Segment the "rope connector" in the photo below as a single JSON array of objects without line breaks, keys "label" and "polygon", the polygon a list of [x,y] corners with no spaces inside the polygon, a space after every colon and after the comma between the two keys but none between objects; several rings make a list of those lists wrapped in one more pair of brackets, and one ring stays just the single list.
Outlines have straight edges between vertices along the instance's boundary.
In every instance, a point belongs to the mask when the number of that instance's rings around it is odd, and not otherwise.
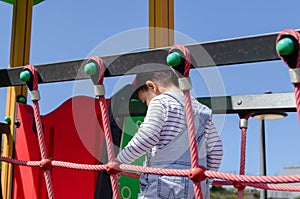
[{"label": "rope connector", "polygon": [[52,161],[49,159],[42,159],[40,162],[40,167],[44,170],[51,170],[52,168]]},{"label": "rope connector", "polygon": [[105,94],[105,89],[103,84],[99,85],[94,85],[94,93],[96,97],[104,96]]},{"label": "rope connector", "polygon": [[240,129],[244,128],[248,128],[248,119],[242,118],[240,120],[239,127]]},{"label": "rope connector", "polygon": [[293,84],[295,84],[300,83],[300,69],[299,67],[297,68],[289,69],[290,82]]},{"label": "rope connector", "polygon": [[205,174],[206,169],[204,167],[200,166],[199,167],[193,168],[192,167],[189,171],[189,178],[194,181],[199,182],[200,182],[206,179],[208,177]]},{"label": "rope connector", "polygon": [[40,98],[40,94],[38,90],[33,90],[31,91],[30,92],[30,99],[33,101],[39,101],[41,97]]},{"label": "rope connector", "polygon": [[191,81],[189,77],[184,77],[182,78],[178,78],[178,80],[179,88],[183,91],[191,90],[192,88]]},{"label": "rope connector", "polygon": [[234,180],[233,185],[234,187],[239,190],[244,190],[246,186],[244,186],[241,182],[235,181]]},{"label": "rope connector", "polygon": [[121,171],[108,166],[106,168],[106,172],[109,174],[115,175],[116,174],[121,173]]}]

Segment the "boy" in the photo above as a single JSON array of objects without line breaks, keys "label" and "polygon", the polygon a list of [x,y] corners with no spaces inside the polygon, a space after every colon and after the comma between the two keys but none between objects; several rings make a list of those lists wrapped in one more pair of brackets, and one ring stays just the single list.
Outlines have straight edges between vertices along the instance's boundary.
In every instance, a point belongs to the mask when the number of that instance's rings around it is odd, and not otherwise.
[{"label": "boy", "polygon": [[[136,80],[136,85],[142,85],[137,88],[136,93],[139,100],[148,106],[147,114],[137,133],[123,150],[118,155],[114,162],[109,162],[108,165],[113,168],[118,169],[120,164],[129,164],[139,157],[146,153],[146,159],[145,166],[160,168],[191,169],[188,135],[184,107],[184,97],[182,92],[178,87],[176,82],[178,82],[176,77],[172,71],[165,71],[163,72],[155,72],[138,74]],[[218,170],[223,154],[222,143],[211,119],[211,110],[207,107],[201,104],[194,98],[192,98],[192,103],[194,115],[196,132],[196,137],[198,144],[199,156],[199,164],[210,170]],[[140,183],[141,192],[138,196],[139,199],[172,198],[182,198],[186,199],[194,198],[193,182],[187,177],[171,176],[161,176],[149,174],[141,174]],[[203,198],[209,198],[209,186],[208,181],[201,182]]]}]

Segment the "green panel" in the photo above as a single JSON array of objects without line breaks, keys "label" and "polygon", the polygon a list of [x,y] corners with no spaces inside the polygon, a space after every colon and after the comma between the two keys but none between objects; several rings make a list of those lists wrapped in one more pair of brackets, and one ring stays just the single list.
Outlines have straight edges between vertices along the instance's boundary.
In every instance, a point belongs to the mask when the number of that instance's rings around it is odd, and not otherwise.
[{"label": "green panel", "polygon": [[[0,0],[1,1],[11,4],[14,4],[14,0]],[[45,0],[33,0],[33,5],[35,5]]]},{"label": "green panel", "polygon": [[[139,192],[140,192],[139,183],[139,179],[127,177],[128,176],[121,176],[119,179],[119,184],[120,194],[122,199],[136,199]],[[125,119],[124,132],[122,136],[121,143],[121,149],[123,149],[132,138],[133,136],[137,131],[139,126],[144,119],[144,117],[142,116],[135,116],[133,117],[129,117]],[[142,156],[133,162],[132,164],[136,165],[140,165],[142,166],[146,156]]]}]

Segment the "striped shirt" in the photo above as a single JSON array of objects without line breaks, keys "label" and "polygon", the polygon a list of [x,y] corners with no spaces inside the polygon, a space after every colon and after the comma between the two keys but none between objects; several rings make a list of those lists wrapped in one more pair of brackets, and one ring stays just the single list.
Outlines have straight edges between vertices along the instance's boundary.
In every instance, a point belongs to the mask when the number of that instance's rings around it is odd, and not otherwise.
[{"label": "striped shirt", "polygon": [[[152,99],[149,105],[146,116],[138,131],[128,144],[118,155],[118,159],[121,163],[128,164],[132,162],[136,159],[143,155],[148,151],[155,146],[156,148],[160,149],[167,145],[170,141],[176,137],[186,126],[185,113],[183,106],[176,100],[172,97],[168,95],[163,94],[157,96]],[[214,170],[218,170],[222,159],[223,154],[222,143],[220,139],[219,135],[210,117],[207,122],[205,129],[204,135],[207,141],[206,143],[207,153],[207,169]]]}]

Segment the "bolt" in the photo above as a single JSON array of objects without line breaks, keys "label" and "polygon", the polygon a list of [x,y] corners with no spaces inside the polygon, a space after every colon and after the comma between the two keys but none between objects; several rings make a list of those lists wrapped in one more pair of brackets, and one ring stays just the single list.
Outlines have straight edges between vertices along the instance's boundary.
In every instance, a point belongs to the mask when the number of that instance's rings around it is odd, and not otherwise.
[{"label": "bolt", "polygon": [[237,103],[237,105],[241,105],[242,104],[242,100],[238,100]]},{"label": "bolt", "polygon": [[15,124],[16,128],[19,128],[21,124],[20,120],[15,120]]}]

